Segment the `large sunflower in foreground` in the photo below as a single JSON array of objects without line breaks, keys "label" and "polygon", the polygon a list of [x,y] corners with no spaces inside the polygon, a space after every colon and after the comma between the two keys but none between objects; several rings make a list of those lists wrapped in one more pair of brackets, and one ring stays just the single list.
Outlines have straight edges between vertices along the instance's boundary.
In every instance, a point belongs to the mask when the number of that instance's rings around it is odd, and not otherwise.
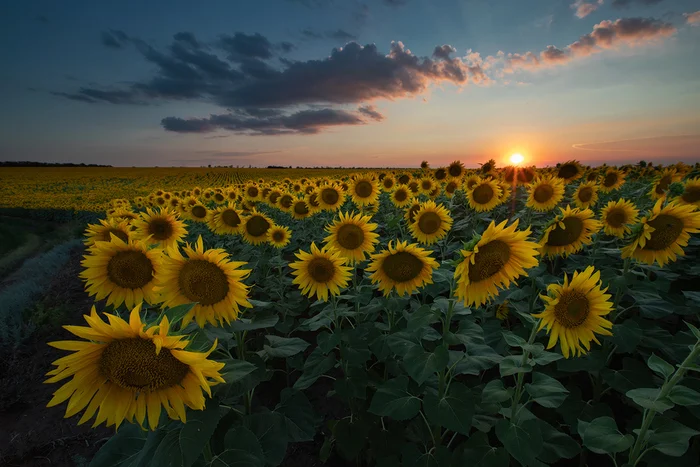
[{"label": "large sunflower in foreground", "polygon": [[607,193],[614,190],[619,188],[623,185],[625,180],[625,176],[624,172],[614,168],[609,168],[603,177],[600,184],[600,188],[602,192]]},{"label": "large sunflower in foreground", "polygon": [[583,167],[576,160],[572,160],[567,162],[560,165],[557,171],[557,177],[563,180],[564,182],[569,183],[579,178],[583,175],[584,171]]},{"label": "large sunflower in foreground", "polygon": [[545,311],[532,316],[542,319],[538,331],[545,327],[549,336],[548,349],[554,347],[558,341],[561,346],[562,354],[567,358],[584,354],[589,350],[591,341],[600,344],[595,334],[606,335],[612,335],[611,331],[613,324],[603,317],[612,310],[611,295],[605,293],[607,288],[601,290],[600,272],[595,270],[593,266],[589,266],[582,272],[575,272],[570,282],[566,273],[563,285],[553,284],[549,285],[547,290],[548,294],[540,296],[545,302]]},{"label": "large sunflower in foreground", "polygon": [[684,256],[683,247],[687,246],[690,234],[700,232],[700,211],[696,211],[694,205],[681,205],[674,201],[662,208],[663,200],[658,200],[649,217],[642,219],[639,232],[629,245],[622,249],[622,258],[632,257],[647,264],[652,264],[656,261],[662,268],[665,264],[676,261],[677,256]]},{"label": "large sunflower in foreground", "polygon": [[275,225],[269,229],[268,234],[268,242],[274,247],[279,249],[283,248],[289,244],[291,239],[292,232],[288,227]]},{"label": "large sunflower in foreground", "polygon": [[442,205],[437,205],[433,200],[423,203],[420,209],[415,213],[415,221],[410,224],[409,228],[413,237],[420,243],[430,245],[435,243],[446,236],[452,225],[453,221],[447,209]]},{"label": "large sunflower in foreground", "polygon": [[154,290],[155,280],[159,275],[161,270],[162,249],[150,249],[142,242],[132,240],[127,243],[112,235],[112,240],[108,242],[96,242],[80,264],[85,268],[79,275],[86,283],[85,288],[90,296],[95,296],[95,300],[101,300],[107,297],[107,305],[114,305],[115,309],[123,303],[129,308],[144,301],[150,304],[160,303]]},{"label": "large sunflower in foreground", "polygon": [[497,181],[490,179],[480,179],[480,181],[474,185],[472,189],[468,189],[466,193],[468,202],[470,207],[478,212],[483,212],[492,210],[495,207],[501,203],[501,189]]},{"label": "large sunflower in foreground", "polygon": [[528,199],[526,205],[534,210],[542,212],[549,211],[555,208],[562,199],[565,191],[564,182],[559,178],[552,176],[543,176],[536,179],[533,183],[528,186]]},{"label": "large sunflower in foreground", "polygon": [[561,208],[561,214],[548,224],[544,231],[540,242],[542,254],[548,257],[552,257],[560,255],[565,257],[571,254],[578,252],[583,246],[592,242],[592,235],[599,231],[601,227],[601,223],[594,218],[594,213],[589,209],[582,210],[578,208],[571,209],[569,205],[565,208]]},{"label": "large sunflower in foreground", "polygon": [[461,253],[463,260],[457,267],[455,271],[455,279],[457,283],[455,294],[466,306],[476,305],[480,306],[499,294],[498,288],[505,289],[520,276],[527,276],[526,269],[537,266],[538,262],[536,257],[539,253],[539,244],[529,241],[530,227],[523,231],[517,231],[518,220],[506,228],[507,220],[497,225],[493,221],[477,241],[473,241]]},{"label": "large sunflower in foreground", "polygon": [[53,383],[72,378],[55,392],[47,407],[51,407],[68,400],[65,418],[71,417],[86,409],[78,423],[82,424],[96,416],[93,427],[105,422],[108,427],[114,425],[118,428],[123,421],[136,422],[153,430],[158,427],[163,407],[171,419],[186,422],[186,406],[194,410],[203,410],[205,406],[204,390],[211,398],[211,386],[224,381],[219,372],[225,364],[207,359],[218,343],[216,341],[208,352],[197,352],[185,350],[190,342],[183,336],[170,336],[167,316],[158,324],[147,327],[140,321],[140,303],[131,312],[128,323],[118,316],[107,313],[108,322],[103,321],[93,306],[90,316],[84,315],[89,326],[64,326],[66,330],[83,339],[51,342],[53,348],[75,352],[52,363],[57,367],[47,373],[46,383]]},{"label": "large sunflower in foreground", "polygon": [[202,238],[200,235],[194,247],[188,244],[184,247],[185,257],[177,247],[168,250],[168,256],[163,257],[162,273],[158,277],[156,290],[163,301],[163,307],[171,308],[179,305],[198,302],[183,318],[182,327],[194,320],[201,328],[208,322],[215,326],[224,322],[228,323],[237,319],[241,307],[249,308],[253,306],[247,300],[248,286],[242,282],[250,274],[250,270],[238,269],[248,263],[242,262],[230,261],[228,253],[222,249],[214,249],[204,250]]},{"label": "large sunflower in foreground", "polygon": [[638,220],[638,210],[633,203],[624,199],[620,199],[616,201],[610,201],[601,211],[601,218],[605,233],[611,235],[622,238],[626,234],[631,232],[630,225],[635,224]]},{"label": "large sunflower in foreground", "polygon": [[352,182],[350,189],[350,194],[354,203],[360,206],[362,206],[375,203],[379,196],[380,190],[378,181],[371,176],[360,176]]},{"label": "large sunflower in foreground", "polygon": [[394,243],[390,241],[386,250],[371,256],[372,261],[366,270],[373,273],[370,276],[372,283],[379,283],[378,287],[387,297],[394,288],[399,295],[410,294],[427,284],[433,284],[432,278],[433,270],[439,267],[438,262],[430,256],[431,252],[420,247],[416,244],[409,244],[405,241],[398,241]]},{"label": "large sunflower in foreground", "polygon": [[343,257],[347,258],[350,264],[364,260],[367,254],[372,253],[378,240],[378,235],[374,232],[378,225],[370,222],[371,217],[367,215],[343,213],[341,211],[339,220],[335,220],[332,224],[325,227],[329,234],[324,240],[325,243],[339,251]]},{"label": "large sunflower in foreground", "polygon": [[340,294],[341,290],[347,286],[351,276],[351,268],[346,265],[346,258],[337,250],[329,246],[319,249],[312,241],[310,254],[302,250],[294,254],[299,260],[288,265],[295,271],[291,272],[295,277],[292,283],[298,285],[301,289],[301,293],[311,298],[315,295],[320,300],[327,301],[329,295],[336,296]]},{"label": "large sunflower in foreground", "polygon": [[410,203],[413,196],[406,185],[397,185],[396,188],[390,195],[391,202],[397,207],[401,208],[405,206]]},{"label": "large sunflower in foreground", "polygon": [[143,241],[148,244],[153,244],[165,249],[174,246],[183,241],[183,238],[187,233],[184,223],[178,219],[176,213],[167,209],[163,209],[156,211],[147,208],[146,212],[141,214],[141,218],[133,221],[132,224],[135,228],[133,234],[133,238]]},{"label": "large sunflower in foreground", "polygon": [[573,200],[575,205],[580,208],[583,209],[589,208],[590,206],[595,205],[598,200],[598,185],[593,181],[587,181],[579,184],[573,196]]},{"label": "large sunflower in foreground", "polygon": [[244,220],[241,211],[230,205],[228,206],[222,206],[213,211],[208,223],[210,230],[215,233],[221,235],[234,235],[240,233]]},{"label": "large sunflower in foreground", "polygon": [[255,209],[253,209],[248,217],[244,218],[244,220],[241,232],[245,241],[253,245],[258,245],[267,241],[267,233],[269,229],[273,224],[271,220],[265,215],[259,212]]},{"label": "large sunflower in foreground", "polygon": [[114,235],[123,241],[128,242],[131,237],[131,229],[128,220],[119,220],[112,218],[106,219],[108,220],[100,219],[98,224],[88,224],[85,234],[85,238],[84,242],[88,247],[93,245],[98,241],[111,241],[111,235]]},{"label": "large sunflower in foreground", "polygon": [[684,204],[693,205],[700,209],[700,177],[696,177],[688,180],[684,184],[684,191],[677,200],[679,203]]}]

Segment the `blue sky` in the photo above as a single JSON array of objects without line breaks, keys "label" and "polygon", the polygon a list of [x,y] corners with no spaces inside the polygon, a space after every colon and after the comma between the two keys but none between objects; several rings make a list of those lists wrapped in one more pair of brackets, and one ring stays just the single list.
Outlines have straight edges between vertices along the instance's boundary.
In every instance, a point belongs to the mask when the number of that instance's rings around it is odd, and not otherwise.
[{"label": "blue sky", "polygon": [[14,1],[0,6],[0,59],[4,65],[0,75],[0,159],[102,163],[117,165],[269,165],[412,166],[427,158],[435,167],[459,158],[472,167],[492,157],[503,164],[512,152],[522,152],[528,160],[542,165],[573,158],[592,163],[646,159],[696,161],[700,137],[700,4],[695,0],[372,0],[266,0],[258,1],[162,2]]}]

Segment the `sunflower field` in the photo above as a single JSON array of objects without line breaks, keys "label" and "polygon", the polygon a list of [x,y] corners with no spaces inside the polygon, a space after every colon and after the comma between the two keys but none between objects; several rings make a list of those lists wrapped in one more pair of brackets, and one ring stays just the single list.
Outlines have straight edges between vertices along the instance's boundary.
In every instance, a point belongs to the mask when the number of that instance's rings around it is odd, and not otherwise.
[{"label": "sunflower field", "polygon": [[233,180],[223,177],[149,187],[149,192],[122,190],[107,203],[103,218],[86,226],[81,278],[95,305],[82,326],[64,326],[76,338],[48,343],[65,352],[47,376],[55,390],[47,405],[80,423],[111,426],[114,434],[94,456],[89,466],[278,466],[295,450],[309,449],[316,465],[421,466],[619,466],[666,465],[696,467],[700,458],[700,237],[700,165],[586,167],[573,160],[551,168],[499,167],[492,160],[471,171],[457,161],[447,167],[353,172]]}]

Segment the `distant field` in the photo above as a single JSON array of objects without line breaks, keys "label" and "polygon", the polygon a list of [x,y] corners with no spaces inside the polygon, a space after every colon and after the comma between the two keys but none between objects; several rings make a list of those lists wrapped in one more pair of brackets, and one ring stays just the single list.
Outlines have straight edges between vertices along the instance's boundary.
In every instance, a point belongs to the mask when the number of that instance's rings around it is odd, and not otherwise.
[{"label": "distant field", "polygon": [[195,186],[206,187],[221,187],[261,178],[266,180],[286,178],[315,177],[320,175],[332,177],[358,171],[354,169],[302,169],[190,168],[110,168],[100,167],[76,168],[72,167],[42,168],[28,167],[30,168],[0,168],[0,208],[55,209],[66,209],[80,211],[103,211],[112,199],[144,196],[160,188],[166,188],[171,191],[191,188]]}]

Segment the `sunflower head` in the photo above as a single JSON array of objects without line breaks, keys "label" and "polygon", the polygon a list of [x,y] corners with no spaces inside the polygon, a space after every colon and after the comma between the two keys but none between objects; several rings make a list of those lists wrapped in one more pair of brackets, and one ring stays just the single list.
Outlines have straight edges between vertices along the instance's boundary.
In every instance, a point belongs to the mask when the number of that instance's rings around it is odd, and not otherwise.
[{"label": "sunflower head", "polygon": [[451,227],[453,222],[448,210],[442,205],[437,205],[434,201],[430,200],[422,204],[420,208],[416,213],[414,222],[409,226],[413,237],[419,242],[423,244],[430,245],[435,243],[446,236]]},{"label": "sunflower head", "polygon": [[387,175],[381,179],[381,182],[382,190],[386,192],[391,192],[394,188],[396,184],[396,181],[393,176],[389,175]]},{"label": "sunflower head", "polygon": [[334,183],[328,183],[319,187],[317,198],[321,209],[328,210],[336,210],[342,205],[345,199],[345,195],[341,188]]},{"label": "sunflower head", "polygon": [[482,174],[489,174],[494,171],[496,167],[496,163],[494,159],[490,159],[489,161],[483,164],[482,163],[481,170]]},{"label": "sunflower head", "polygon": [[240,233],[243,223],[242,212],[231,205],[226,205],[218,208],[214,211],[209,221],[210,230],[220,235],[234,235]]},{"label": "sunflower head", "polygon": [[596,183],[588,181],[586,182],[582,182],[577,188],[574,194],[573,199],[575,205],[580,208],[584,209],[596,204],[598,197],[598,187]]},{"label": "sunflower head", "polygon": [[443,167],[444,168],[439,168],[435,170],[434,175],[435,180],[440,181],[438,182],[444,181],[448,178],[448,174],[447,169]]},{"label": "sunflower head", "polygon": [[421,192],[425,194],[429,194],[434,188],[435,183],[434,182],[432,178],[428,177],[424,177],[419,180],[419,188]]},{"label": "sunflower head", "polygon": [[312,215],[312,209],[309,205],[307,201],[303,199],[296,199],[292,204],[290,210],[291,215],[295,219],[303,219],[308,217]]},{"label": "sunflower head", "polygon": [[193,205],[188,208],[188,214],[189,218],[196,222],[205,222],[209,219],[210,211],[201,203],[197,202],[197,203]]},{"label": "sunflower head", "polygon": [[453,194],[459,189],[459,185],[456,181],[451,181],[446,184],[445,183],[444,191],[447,197],[450,198],[455,195]]},{"label": "sunflower head", "polygon": [[684,191],[677,200],[681,204],[694,205],[698,209],[700,209],[700,177],[696,177],[685,181],[684,186]]},{"label": "sunflower head", "polygon": [[380,193],[379,184],[377,180],[370,175],[361,175],[353,180],[350,190],[350,194],[353,200],[357,205],[362,206],[375,203]]},{"label": "sunflower head", "polygon": [[609,168],[606,172],[601,181],[601,191],[605,192],[609,192],[619,188],[623,185],[625,180],[625,176],[624,172],[614,168]]},{"label": "sunflower head", "polygon": [[255,209],[252,209],[249,216],[244,219],[243,224],[241,228],[241,232],[245,241],[253,245],[258,245],[267,241],[267,234],[269,229],[274,223],[265,215],[259,212]]},{"label": "sunflower head", "polygon": [[464,166],[462,162],[458,160],[456,160],[449,165],[447,169],[448,174],[450,178],[455,179],[461,179],[465,171]]},{"label": "sunflower head", "polygon": [[638,211],[633,203],[624,199],[620,199],[616,201],[611,201],[601,210],[601,218],[605,233],[611,235],[622,238],[625,235],[631,232],[630,225],[635,224],[638,220]]},{"label": "sunflower head", "polygon": [[485,178],[474,184],[472,189],[467,189],[467,199],[470,207],[478,212],[484,212],[492,210],[495,207],[501,203],[501,189],[499,185],[495,180]]},{"label": "sunflower head", "polygon": [[552,257],[560,255],[565,257],[578,252],[586,245],[592,243],[592,235],[598,232],[601,227],[601,223],[597,220],[593,218],[594,214],[590,209],[586,209],[582,210],[578,208],[571,209],[567,204],[566,208],[561,208],[561,214],[551,221],[545,229],[540,241],[541,252],[548,257]]},{"label": "sunflower head", "polygon": [[526,205],[534,210],[542,212],[554,209],[563,198],[565,189],[563,180],[552,176],[544,176],[535,180],[532,184],[528,186],[528,200]]},{"label": "sunflower head", "polygon": [[89,224],[85,232],[85,238],[84,243],[89,247],[93,245],[98,241],[103,241],[110,242],[113,235],[125,242],[129,241],[131,237],[131,228],[127,220],[119,220],[114,218],[110,218],[106,220],[100,219],[98,224]]},{"label": "sunflower head", "polygon": [[243,194],[246,199],[252,201],[258,201],[262,199],[261,190],[256,183],[252,182],[246,184],[243,191]]},{"label": "sunflower head", "polygon": [[289,244],[291,239],[292,232],[288,227],[275,225],[268,230],[268,242],[274,247],[279,249],[283,248]]},{"label": "sunflower head", "polygon": [[405,219],[410,226],[415,220],[415,216],[418,211],[421,208],[422,204],[418,199],[412,198],[409,203],[406,204],[406,210],[404,216]]},{"label": "sunflower head", "polygon": [[583,167],[576,160],[572,160],[567,162],[560,165],[557,171],[557,177],[561,179],[566,183],[568,183],[579,178],[583,175]]},{"label": "sunflower head", "polygon": [[404,207],[410,203],[413,196],[412,194],[406,185],[397,185],[395,190],[391,193],[390,198],[393,205],[399,208]]},{"label": "sunflower head", "polygon": [[360,214],[348,213],[340,212],[340,219],[325,227],[329,234],[324,240],[329,246],[339,251],[341,255],[347,259],[350,264],[364,260],[367,254],[372,253],[378,240],[378,235],[374,232],[378,225],[370,222],[370,216],[364,216]]},{"label": "sunflower head", "polygon": [[310,253],[301,250],[294,255],[299,259],[289,265],[293,270],[292,274],[296,277],[292,282],[299,286],[303,294],[311,297],[315,296],[320,300],[327,301],[329,295],[336,296],[340,294],[341,290],[346,287],[350,278],[351,267],[345,266],[346,258],[342,256],[340,252],[332,247],[326,246],[320,249],[312,242]]},{"label": "sunflower head", "polygon": [[372,261],[366,271],[373,272],[370,276],[372,283],[379,283],[378,289],[383,292],[386,297],[393,289],[400,295],[410,294],[427,284],[431,284],[433,271],[439,267],[437,261],[430,256],[430,252],[415,244],[398,241],[394,243],[390,241],[386,250],[371,256]]},{"label": "sunflower head", "polygon": [[405,185],[406,185],[411,181],[412,177],[409,173],[402,173],[404,174],[400,174],[397,179],[398,183]]},{"label": "sunflower head", "polygon": [[656,200],[661,199],[665,199],[669,186],[675,182],[680,181],[681,175],[677,173],[676,169],[668,167],[662,170],[660,174],[655,177],[655,181],[649,193],[652,199]]},{"label": "sunflower head", "polygon": [[425,160],[423,160],[420,165],[421,169],[426,170],[430,168],[429,162]]},{"label": "sunflower head", "polygon": [[141,218],[133,221],[134,230],[133,235],[135,239],[142,240],[148,244],[153,244],[165,249],[175,245],[182,241],[187,232],[184,223],[178,219],[178,215],[175,212],[168,209],[163,209],[155,211],[148,208],[145,213],[141,213]]}]

